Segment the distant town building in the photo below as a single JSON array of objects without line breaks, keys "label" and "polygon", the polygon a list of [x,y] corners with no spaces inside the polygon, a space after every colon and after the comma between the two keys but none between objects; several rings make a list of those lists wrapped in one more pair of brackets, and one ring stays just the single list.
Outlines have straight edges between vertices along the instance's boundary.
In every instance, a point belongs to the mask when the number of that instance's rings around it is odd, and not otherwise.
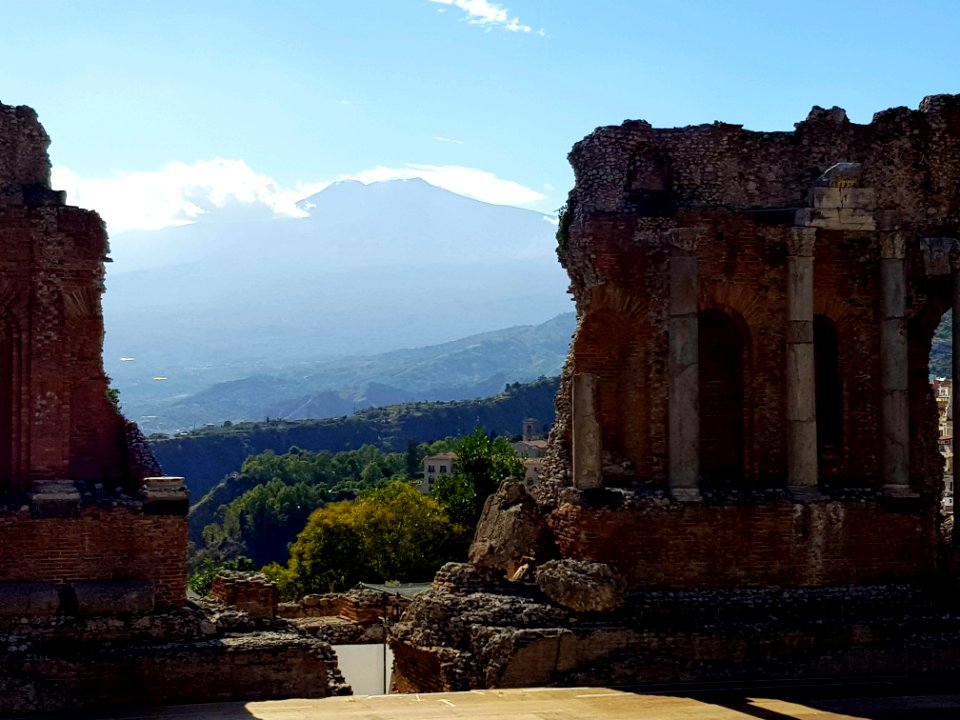
[{"label": "distant town building", "polygon": [[[548,442],[536,434],[537,420],[533,418],[525,418],[522,423],[521,440],[510,444],[518,457],[523,460],[524,470],[524,482],[527,488],[531,488],[538,483],[543,471],[543,459],[546,453]],[[430,493],[438,477],[452,475],[454,471],[455,452],[447,452],[424,457],[422,478],[420,488],[424,494]]]},{"label": "distant town building", "polygon": [[522,440],[511,444],[518,456],[522,458],[540,458],[544,457],[547,447],[547,441],[536,439],[534,440]]},{"label": "distant town building", "polygon": [[527,488],[530,489],[539,483],[540,478],[543,472],[543,458],[542,457],[527,457],[523,459],[524,469],[524,483]]},{"label": "distant town building", "polygon": [[953,509],[954,493],[953,471],[954,463],[953,436],[953,404],[952,379],[937,377],[932,382],[938,413],[938,427],[939,431],[938,444],[939,449],[944,458],[943,494],[941,506],[944,513],[951,513]]},{"label": "distant town building", "polygon": [[423,459],[423,477],[420,488],[422,493],[427,494],[431,491],[437,478],[443,476],[448,476],[453,474],[453,466],[455,458],[455,453],[449,452],[429,456]]}]

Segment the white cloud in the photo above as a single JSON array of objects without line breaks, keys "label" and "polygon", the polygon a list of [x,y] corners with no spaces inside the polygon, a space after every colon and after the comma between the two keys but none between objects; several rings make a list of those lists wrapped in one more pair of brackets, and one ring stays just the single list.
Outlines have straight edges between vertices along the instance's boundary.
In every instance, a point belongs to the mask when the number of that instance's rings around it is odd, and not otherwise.
[{"label": "white cloud", "polygon": [[218,158],[189,164],[173,161],[157,171],[116,172],[107,178],[82,178],[68,168],[61,166],[54,168],[52,175],[53,188],[66,190],[69,203],[99,211],[113,233],[134,229],[157,229],[173,225],[187,224],[212,210],[236,204],[261,207],[281,216],[305,216],[305,212],[295,206],[297,201],[326,187],[329,183],[298,183],[292,188],[281,187],[272,178],[256,173],[243,161]]},{"label": "white cloud", "polygon": [[[482,26],[488,31],[494,27],[499,27],[512,32],[529,33],[533,31],[532,27],[521,23],[518,18],[510,15],[509,10],[498,4],[484,0],[428,0],[429,2],[447,6],[454,6],[462,10],[468,23]],[[543,30],[539,30],[536,34],[544,36]]]},{"label": "white cloud", "polygon": [[545,199],[545,195],[537,191],[510,180],[505,180],[488,171],[458,166],[440,166],[411,163],[399,168],[378,167],[351,175],[343,175],[339,178],[343,180],[349,179],[367,183],[390,180],[420,178],[434,185],[465,196],[494,204],[513,205],[527,205]]},{"label": "white cloud", "polygon": [[[242,161],[218,158],[189,164],[172,161],[159,170],[116,173],[106,178],[84,178],[62,165],[53,169],[52,187],[66,191],[69,204],[96,210],[106,221],[111,235],[135,229],[152,230],[195,222],[199,218],[229,206],[235,218],[241,210],[244,216],[306,217],[308,208],[297,206],[298,201],[323,190],[332,181],[298,182],[291,187],[283,187],[268,176],[259,174]],[[336,180],[356,180],[367,183],[389,180],[419,178],[444,189],[493,204],[526,205],[545,199],[543,194],[512,181],[502,179],[489,172],[473,168],[419,164],[408,164],[400,168],[378,167],[357,173],[340,175]]]},{"label": "white cloud", "polygon": [[434,136],[433,139],[440,142],[450,143],[457,144],[462,144],[465,142],[462,140],[449,138],[441,136]]}]

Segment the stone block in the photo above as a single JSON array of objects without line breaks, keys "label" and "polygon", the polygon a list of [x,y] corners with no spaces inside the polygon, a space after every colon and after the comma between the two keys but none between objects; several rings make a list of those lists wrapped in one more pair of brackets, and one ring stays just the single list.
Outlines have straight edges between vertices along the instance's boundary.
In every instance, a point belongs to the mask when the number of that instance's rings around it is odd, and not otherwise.
[{"label": "stone block", "polygon": [[183,477],[169,476],[145,477],[141,491],[144,502],[144,513],[151,515],[177,515],[186,516],[189,511],[189,494]]},{"label": "stone block", "polygon": [[31,513],[34,517],[41,518],[74,517],[79,515],[81,496],[74,483],[69,480],[46,480],[35,482],[30,497],[30,505]]},{"label": "stone block", "polygon": [[149,580],[129,579],[131,580],[100,580],[76,581],[70,584],[76,599],[77,614],[81,616],[125,614],[144,613],[153,611],[155,603],[155,584]]},{"label": "stone block", "polygon": [[54,582],[7,582],[0,584],[0,617],[51,617],[56,615],[60,603],[58,588]]},{"label": "stone block", "polygon": [[860,208],[841,208],[838,212],[838,217],[841,229],[876,230],[876,225],[872,211]]},{"label": "stone block", "polygon": [[622,603],[627,586],[626,581],[607,564],[580,561],[571,559],[550,560],[539,567],[536,574],[537,584],[550,599],[559,604],[578,612],[609,612],[615,610]]}]

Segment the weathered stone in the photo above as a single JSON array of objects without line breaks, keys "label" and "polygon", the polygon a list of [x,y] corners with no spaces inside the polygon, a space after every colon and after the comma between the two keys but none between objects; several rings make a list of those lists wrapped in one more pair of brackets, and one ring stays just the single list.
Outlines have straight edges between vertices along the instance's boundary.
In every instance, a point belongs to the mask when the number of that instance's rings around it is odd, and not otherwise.
[{"label": "weathered stone", "polygon": [[586,489],[600,487],[602,483],[601,471],[602,461],[602,449],[598,419],[598,391],[595,377],[585,372],[574,377],[573,386],[573,411],[577,420],[573,443],[573,474],[574,482],[577,487]]},{"label": "weathered stone", "polygon": [[238,608],[254,619],[271,619],[276,617],[280,596],[278,588],[266,575],[258,572],[221,570],[214,576],[211,586],[211,596],[225,605]]},{"label": "weathered stone", "polygon": [[469,549],[470,562],[482,568],[499,570],[510,576],[531,557],[535,557],[544,527],[544,520],[536,503],[521,482],[507,479],[487,500],[476,530],[475,538]]},{"label": "weathered stone", "polygon": [[155,589],[152,582],[141,580],[101,580],[97,581],[75,581],[69,585],[76,602],[76,611],[79,616],[145,613],[153,611],[155,602]]},{"label": "weathered stone", "polygon": [[0,584],[0,617],[13,617],[32,616],[51,617],[57,614],[60,602],[58,589],[56,583],[5,582]]},{"label": "weathered stone", "polygon": [[537,584],[552,601],[579,612],[611,612],[621,605],[627,585],[624,579],[608,565],[569,559],[550,560],[538,567],[536,574]]}]

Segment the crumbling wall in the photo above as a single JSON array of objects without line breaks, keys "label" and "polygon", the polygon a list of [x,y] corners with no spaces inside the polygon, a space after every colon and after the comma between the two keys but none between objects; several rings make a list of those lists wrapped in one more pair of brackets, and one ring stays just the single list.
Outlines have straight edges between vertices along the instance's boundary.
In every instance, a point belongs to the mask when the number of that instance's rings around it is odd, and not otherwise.
[{"label": "crumbling wall", "polygon": [[31,108],[24,106],[13,107],[0,104],[0,194],[5,186],[14,185],[36,185],[49,186],[50,174],[50,166],[47,151],[50,140],[40,123],[36,114]]},{"label": "crumbling wall", "polygon": [[937,444],[937,415],[927,376],[932,333],[951,304],[960,266],[960,96],[933,96],[914,111],[901,107],[879,113],[866,126],[851,123],[843,110],[815,108],[792,132],[758,133],[725,123],[659,130],[640,120],[595,130],[569,153],[576,180],[558,229],[558,256],[569,274],[578,312],[577,330],[561,378],[544,479],[527,495],[508,483],[489,499],[466,566],[445,566],[430,593],[419,596],[392,633],[397,687],[411,691],[535,685],[718,681],[953,671],[960,663],[955,644],[960,633],[950,602],[940,604],[936,591],[947,572],[937,530],[943,467]]},{"label": "crumbling wall", "polygon": [[[863,167],[859,185],[874,191],[876,211],[907,232],[908,318],[923,313],[929,304],[938,318],[951,304],[938,279],[926,276],[917,237],[955,236],[960,219],[960,107],[957,95],[925,98],[918,112],[899,107],[876,114],[871,125],[852,124],[842,110],[815,108],[794,132],[751,132],[725,123],[658,130],[641,121],[599,129],[575,145],[570,157],[578,181],[570,194],[561,253],[578,304],[579,322],[571,353],[571,373],[586,372],[598,375],[607,468],[628,463],[630,482],[666,482],[668,377],[668,232],[675,227],[702,227],[698,251],[700,309],[716,307],[741,317],[750,331],[749,380],[745,401],[752,430],[747,454],[747,474],[765,485],[782,484],[786,474],[783,394],[786,242],[797,209],[808,207],[815,179],[839,160],[854,160]],[[815,247],[814,312],[837,323],[844,384],[844,441],[842,462],[824,463],[828,476],[852,485],[870,485],[879,478],[879,244],[875,232],[822,231]],[[562,473],[570,474],[570,415],[566,412],[555,425],[553,451],[560,454]],[[912,372],[919,377],[925,367],[931,337],[911,336]],[[912,474],[921,478],[933,453],[928,446],[913,456]],[[919,402],[911,406],[911,418],[918,431],[926,432],[928,408]],[[567,376],[561,390],[560,412],[568,405],[572,382]]]},{"label": "crumbling wall", "polygon": [[30,108],[0,105],[0,347],[0,583],[49,583],[67,586],[84,581],[142,581],[151,584],[158,608],[182,604],[185,599],[185,568],[187,495],[181,478],[164,478],[137,428],[125,420],[107,396],[108,382],[102,366],[103,324],[101,305],[108,248],[105,226],[97,213],[65,205],[64,193],[50,189],[49,139]]},{"label": "crumbling wall", "polygon": [[52,617],[4,616],[3,594],[0,597],[0,698],[0,715],[54,712],[122,706],[342,695],[351,693],[337,666],[337,659],[329,644],[303,633],[287,622],[254,618],[242,611],[206,602],[160,612],[85,615],[64,611]]}]

